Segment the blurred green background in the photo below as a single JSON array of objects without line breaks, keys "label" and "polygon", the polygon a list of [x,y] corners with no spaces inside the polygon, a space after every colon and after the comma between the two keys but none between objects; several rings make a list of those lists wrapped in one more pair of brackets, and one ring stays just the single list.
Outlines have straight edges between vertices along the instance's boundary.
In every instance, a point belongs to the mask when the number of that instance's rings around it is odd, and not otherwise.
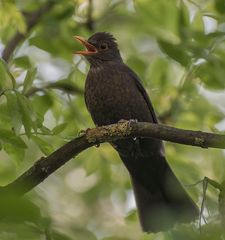
[{"label": "blurred green background", "polygon": [[[87,38],[95,32],[100,31],[111,32],[117,39],[123,59],[131,68],[137,72],[149,94],[161,122],[176,127],[188,129],[223,133],[225,129],[225,4],[224,0],[67,0],[0,0],[0,53],[2,57],[0,64],[0,181],[1,186],[11,182],[42,156],[47,155],[71,139],[77,136],[80,130],[94,126],[86,109],[83,96],[83,91],[88,65],[83,58],[72,53],[81,49],[80,45],[73,40],[72,35],[80,35]],[[223,239],[218,219],[218,192],[210,186],[207,192],[206,202],[208,209],[203,211],[208,223],[202,227],[202,234],[200,235],[198,223],[178,226],[166,233],[150,234],[143,234],[140,229],[128,174],[115,152],[109,144],[103,144],[98,148],[93,148],[85,151],[53,174],[44,182],[27,194],[18,210],[14,209],[10,216],[0,221],[0,240],[23,239],[69,240],[73,239],[86,240],[99,239],[103,240],[170,239]],[[206,176],[220,182],[225,179],[225,163],[224,150],[204,149],[165,142],[167,158],[172,168],[199,207],[203,198],[202,185],[188,186],[202,179]]]}]

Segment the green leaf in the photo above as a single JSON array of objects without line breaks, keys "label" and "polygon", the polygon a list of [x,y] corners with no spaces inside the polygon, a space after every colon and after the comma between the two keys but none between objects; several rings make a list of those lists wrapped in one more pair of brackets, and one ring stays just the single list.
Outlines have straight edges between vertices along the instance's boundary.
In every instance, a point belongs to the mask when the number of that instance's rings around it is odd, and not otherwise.
[{"label": "green leaf", "polygon": [[39,148],[45,155],[50,155],[48,154],[52,153],[53,149],[51,145],[52,144],[48,144],[50,143],[44,140],[44,139],[37,136],[32,135],[31,137],[33,141],[37,144]]},{"label": "green leaf", "polygon": [[9,114],[11,118],[11,122],[13,127],[13,129],[17,136],[19,134],[22,124],[22,116],[20,111],[20,107],[19,106],[17,97],[15,93],[8,91],[7,92],[6,90],[5,95],[7,99],[7,105]]},{"label": "green leaf", "polygon": [[189,13],[187,7],[183,2],[182,0],[180,3],[178,25],[179,23],[179,29],[180,37],[185,41],[188,36],[189,32],[190,22],[189,18],[190,20]]},{"label": "green leaf", "polygon": [[179,45],[175,45],[168,42],[162,41],[158,41],[160,47],[163,52],[164,52],[170,57],[181,64],[185,66],[186,66],[190,63],[190,59],[191,59],[187,52],[187,51],[183,46]]},{"label": "green leaf", "polygon": [[40,128],[40,129],[42,132],[43,133],[47,135],[50,135],[52,133],[50,129],[42,125]]},{"label": "green leaf", "polygon": [[225,62],[222,58],[212,57],[206,62],[201,64],[197,69],[195,73],[206,86],[207,87],[213,89],[224,89],[225,87],[225,83],[224,79],[225,73]]},{"label": "green leaf", "polygon": [[12,61],[19,67],[21,67],[26,69],[30,69],[32,66],[32,65],[28,56],[23,56],[16,58]]},{"label": "green leaf", "polygon": [[134,54],[136,53],[132,54],[127,60],[127,63],[130,67],[135,69],[140,77],[143,79],[144,77],[145,72],[146,68],[146,61],[140,57],[138,57],[138,54]]},{"label": "green leaf", "polygon": [[[14,144],[10,144],[5,142],[1,144],[3,145],[2,146],[5,152],[9,155],[12,160],[13,160],[14,164],[16,163],[19,164],[23,161],[25,157],[25,153],[27,149],[25,148],[15,147],[15,145]],[[14,166],[14,171],[17,169],[15,168],[19,165],[15,165],[17,166]],[[9,170],[8,173],[6,171],[6,176],[8,175],[9,177]],[[7,182],[9,181],[8,177],[6,177]],[[15,177],[15,172],[12,171],[12,172]]]},{"label": "green leaf", "polygon": [[[203,17],[201,12],[197,12],[194,16],[193,21],[192,19],[191,26],[192,30],[204,33],[204,26]],[[206,39],[206,36],[205,37]]]},{"label": "green leaf", "polygon": [[157,39],[169,42],[175,44],[176,44],[180,43],[179,28],[178,29],[179,15],[179,9],[177,6],[177,1],[175,0],[166,1],[164,0],[151,0],[147,1],[137,1],[137,7],[138,17],[137,21],[139,22],[139,28],[143,22],[148,23],[147,26],[148,26],[145,30],[149,32],[154,35]]},{"label": "green leaf", "polygon": [[31,104],[28,99],[24,96],[17,92],[16,93],[16,94],[22,117],[22,120],[26,134],[29,138],[31,135],[31,131],[33,128],[36,132],[36,125],[34,123],[35,114],[34,113]]},{"label": "green leaf", "polygon": [[217,11],[221,14],[224,14],[225,12],[225,4],[224,0],[215,0],[215,7]]},{"label": "green leaf", "polygon": [[7,71],[5,67],[5,64],[1,58],[0,61],[0,88],[1,90],[4,86],[5,81],[6,82],[7,75]]},{"label": "green leaf", "polygon": [[12,27],[16,28],[19,32],[24,34],[26,31],[26,23],[24,17],[24,16],[21,11],[18,11],[17,5],[12,2],[14,1],[1,1],[0,16],[1,14],[1,28],[5,28],[9,26]]},{"label": "green leaf", "polygon": [[35,112],[40,114],[42,117],[44,121],[44,116],[47,111],[51,108],[53,104],[53,100],[51,96],[48,94],[41,96],[35,95],[32,99],[32,104],[34,107]]},{"label": "green leaf", "polygon": [[4,129],[0,129],[0,139],[1,139],[3,143],[8,143],[14,146],[15,147],[21,148],[25,148],[27,147],[25,143],[22,139],[21,137],[17,136],[11,131]]},{"label": "green leaf", "polygon": [[170,73],[169,72],[170,67],[169,63],[170,64],[169,60],[164,57],[165,58],[157,58],[153,60],[146,74],[152,82],[151,83],[156,85],[157,86],[162,86],[161,88],[162,90],[165,86],[168,90],[169,81],[168,81]]},{"label": "green leaf", "polygon": [[37,69],[36,68],[32,68],[28,70],[25,78],[23,86],[24,86],[23,88],[23,92],[21,93],[25,94],[31,87],[35,78],[37,71]]},{"label": "green leaf", "polygon": [[126,217],[126,221],[129,222],[136,222],[138,220],[137,215],[137,211],[135,210],[131,210]]},{"label": "green leaf", "polygon": [[5,87],[6,87],[5,84],[6,83],[8,79],[10,79],[12,84],[12,87],[15,88],[16,84],[16,82],[13,76],[10,72],[8,68],[7,64],[4,60],[0,58],[0,88]]},{"label": "green leaf", "polygon": [[51,134],[51,130],[47,128],[44,126],[43,125],[44,120],[46,112],[50,109],[51,109],[52,105],[53,105],[53,101],[50,95],[48,94],[41,96],[36,95],[31,99],[34,112],[35,112],[36,119],[35,121],[37,128],[39,128],[42,132],[47,134]]},{"label": "green leaf", "polygon": [[61,123],[63,124],[60,124],[56,126],[52,129],[52,133],[54,134],[58,134],[64,130],[67,126],[69,124],[65,123]]}]

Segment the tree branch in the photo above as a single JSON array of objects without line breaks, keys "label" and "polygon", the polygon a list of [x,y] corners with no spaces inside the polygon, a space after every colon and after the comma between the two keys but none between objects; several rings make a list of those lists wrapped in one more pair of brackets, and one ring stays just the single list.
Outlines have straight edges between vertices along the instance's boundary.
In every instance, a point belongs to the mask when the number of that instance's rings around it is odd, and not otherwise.
[{"label": "tree branch", "polygon": [[209,147],[225,149],[225,135],[215,134],[198,131],[185,130],[171,127],[165,125],[130,121],[123,121],[125,122],[95,128],[87,130],[84,135],[78,137],[64,145],[47,157],[44,157],[37,161],[33,166],[14,181],[6,186],[0,188],[0,196],[7,196],[11,195],[16,196],[21,196],[32,189],[48,177],[48,176],[59,168],[76,155],[88,148],[100,143],[107,142],[111,142],[120,139],[135,137],[155,138],[181,144],[196,146],[204,148],[208,148]]},{"label": "tree branch", "polygon": [[53,6],[54,5],[54,1],[48,1],[48,2],[37,10],[27,14],[24,14],[25,20],[26,18],[26,23],[27,29],[26,34],[22,34],[19,32],[16,33],[8,43],[3,51],[2,56],[3,59],[7,62],[8,62],[11,56],[15,49],[21,41],[25,39],[26,36],[31,30],[39,21],[43,14],[44,14],[50,10]]}]

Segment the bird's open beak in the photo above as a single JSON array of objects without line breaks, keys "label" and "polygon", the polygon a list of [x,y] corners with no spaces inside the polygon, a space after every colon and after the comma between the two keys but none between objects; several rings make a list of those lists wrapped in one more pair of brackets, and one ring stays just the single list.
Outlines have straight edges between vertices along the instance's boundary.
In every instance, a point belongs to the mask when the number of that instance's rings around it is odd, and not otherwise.
[{"label": "bird's open beak", "polygon": [[79,36],[74,36],[74,38],[78,41],[84,46],[85,46],[86,50],[82,51],[78,51],[74,53],[76,54],[87,55],[91,55],[97,53],[97,48],[91,44],[86,40],[83,38]]}]

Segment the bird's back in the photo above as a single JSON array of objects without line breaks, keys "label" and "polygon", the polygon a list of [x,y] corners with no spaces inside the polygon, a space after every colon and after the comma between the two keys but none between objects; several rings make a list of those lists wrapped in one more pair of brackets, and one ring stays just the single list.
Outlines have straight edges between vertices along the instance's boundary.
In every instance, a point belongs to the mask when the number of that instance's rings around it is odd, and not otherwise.
[{"label": "bird's back", "polygon": [[[141,138],[136,140],[132,139],[116,141],[112,144],[118,152],[122,160],[129,171],[134,189],[140,220],[144,231],[158,231],[168,229],[176,222],[188,221],[196,216],[198,212],[194,204],[180,184],[170,168],[164,156],[163,146],[161,140]],[[87,107],[90,112],[94,122],[98,125],[105,125],[115,123],[122,119],[126,120],[133,119],[144,122],[157,122],[153,108],[147,94],[135,73],[120,61],[109,61],[99,66],[91,67],[86,80],[85,93],[85,99]]]}]

